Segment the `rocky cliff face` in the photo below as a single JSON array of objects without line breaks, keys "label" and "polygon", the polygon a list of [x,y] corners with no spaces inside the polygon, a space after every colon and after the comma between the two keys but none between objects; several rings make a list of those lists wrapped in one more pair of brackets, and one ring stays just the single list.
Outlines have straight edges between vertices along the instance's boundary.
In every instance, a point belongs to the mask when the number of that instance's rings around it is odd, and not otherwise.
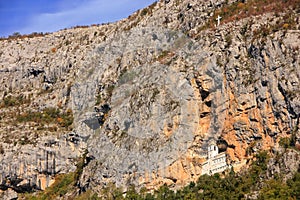
[{"label": "rocky cliff face", "polygon": [[[299,104],[300,54],[299,7],[288,7],[279,11],[254,14],[238,19],[247,3],[222,1],[171,1],[158,2],[114,24],[66,30],[40,37],[1,41],[0,66],[0,77],[1,81],[0,94],[2,98],[0,134],[2,138],[1,149],[2,188],[10,187],[16,190],[35,187],[42,189],[51,184],[51,179],[58,173],[66,173],[75,170],[76,159],[87,152],[87,158],[78,186],[84,190],[90,188],[97,190],[111,182],[119,186],[125,186],[131,184],[153,188],[165,183],[175,186],[180,186],[198,178],[201,173],[202,156],[209,139],[215,139],[228,156],[228,161],[238,168],[257,151],[262,150],[276,149],[281,138],[295,135],[299,139]],[[216,24],[215,17],[219,12],[223,18],[219,27],[210,24]],[[239,9],[239,15],[235,15],[230,9]],[[40,116],[39,121],[31,115]],[[18,180],[13,185],[11,180]],[[227,9],[226,14],[221,11]]]}]

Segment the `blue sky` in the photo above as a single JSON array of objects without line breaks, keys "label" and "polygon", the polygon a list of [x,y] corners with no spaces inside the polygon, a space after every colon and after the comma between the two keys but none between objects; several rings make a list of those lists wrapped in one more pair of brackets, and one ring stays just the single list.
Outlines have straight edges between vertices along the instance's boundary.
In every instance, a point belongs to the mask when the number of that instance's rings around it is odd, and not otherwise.
[{"label": "blue sky", "polygon": [[19,32],[22,34],[28,34],[34,32],[51,32],[78,25],[84,25],[99,24],[109,22],[113,22],[123,18],[125,18],[137,10],[146,7],[157,0],[0,0],[0,37],[4,37],[11,35],[15,32]]}]

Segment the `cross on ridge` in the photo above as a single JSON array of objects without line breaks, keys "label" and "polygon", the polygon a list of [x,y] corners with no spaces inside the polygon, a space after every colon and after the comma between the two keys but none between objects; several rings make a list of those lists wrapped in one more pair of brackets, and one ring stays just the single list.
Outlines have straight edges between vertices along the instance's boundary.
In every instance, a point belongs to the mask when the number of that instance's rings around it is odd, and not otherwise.
[{"label": "cross on ridge", "polygon": [[220,20],[222,19],[222,17],[218,15],[217,19],[216,17],[217,22],[217,26],[221,25],[220,24]]}]

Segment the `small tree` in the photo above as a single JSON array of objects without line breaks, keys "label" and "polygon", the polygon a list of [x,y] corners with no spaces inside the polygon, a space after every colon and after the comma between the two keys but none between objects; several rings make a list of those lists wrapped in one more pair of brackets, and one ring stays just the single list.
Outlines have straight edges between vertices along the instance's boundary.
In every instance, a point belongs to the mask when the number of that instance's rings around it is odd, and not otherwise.
[{"label": "small tree", "polygon": [[14,37],[18,37],[22,35],[18,32],[15,32],[11,35]]}]

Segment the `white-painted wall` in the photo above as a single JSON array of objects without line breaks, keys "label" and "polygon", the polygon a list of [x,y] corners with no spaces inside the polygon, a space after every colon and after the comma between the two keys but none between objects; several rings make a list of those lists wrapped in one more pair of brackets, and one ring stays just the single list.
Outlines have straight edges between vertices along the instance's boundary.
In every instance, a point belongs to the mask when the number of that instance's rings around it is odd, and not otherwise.
[{"label": "white-painted wall", "polygon": [[202,171],[201,175],[202,175],[206,174],[211,175],[215,173],[219,173],[224,171],[229,168],[226,162],[226,156],[225,152],[223,152],[219,154],[217,145],[213,144],[210,144],[208,147],[207,155],[207,159],[202,165]]}]

